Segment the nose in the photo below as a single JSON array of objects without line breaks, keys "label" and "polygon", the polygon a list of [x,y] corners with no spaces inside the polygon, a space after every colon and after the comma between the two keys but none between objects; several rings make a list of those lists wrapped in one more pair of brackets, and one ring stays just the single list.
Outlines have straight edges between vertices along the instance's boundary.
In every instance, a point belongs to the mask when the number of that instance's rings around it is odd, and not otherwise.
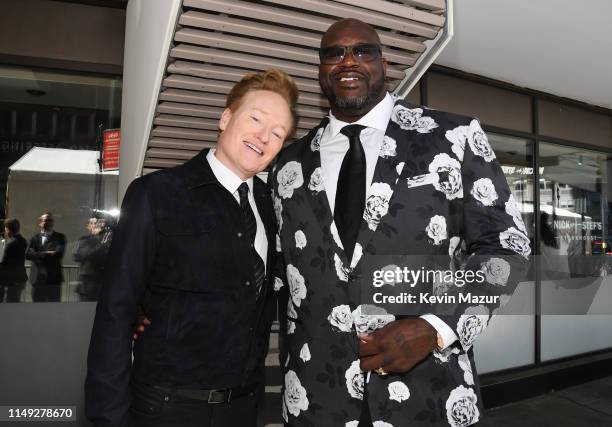
[{"label": "nose", "polygon": [[354,58],[352,49],[347,49],[347,50],[340,64],[340,65],[347,66],[353,66],[355,65],[359,62]]},{"label": "nose", "polygon": [[257,135],[258,138],[261,142],[265,144],[266,143],[269,141],[270,137],[271,130],[267,128],[263,128],[261,129],[260,129]]}]

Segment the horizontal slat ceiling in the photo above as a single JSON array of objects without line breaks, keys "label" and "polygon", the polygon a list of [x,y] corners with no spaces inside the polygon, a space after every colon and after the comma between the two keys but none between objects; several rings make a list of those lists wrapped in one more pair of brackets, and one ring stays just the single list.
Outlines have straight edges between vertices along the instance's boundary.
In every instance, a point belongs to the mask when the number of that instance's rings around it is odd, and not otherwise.
[{"label": "horizontal slat ceiling", "polygon": [[297,138],[303,135],[327,114],[330,105],[322,95],[318,82],[318,49],[322,35],[332,23],[341,18],[353,17],[369,23],[375,27],[379,33],[385,56],[389,63],[387,88],[392,91],[405,76],[405,71],[415,64],[427,47],[424,42],[437,36],[445,21],[445,0],[228,0],[183,0],[183,10],[178,22],[160,95],[142,172],[148,172],[181,164],[203,148],[214,146],[218,135],[218,120],[224,108],[226,96],[234,84],[250,71],[278,68],[288,72],[295,80],[300,92],[297,111],[300,117],[298,124]]}]

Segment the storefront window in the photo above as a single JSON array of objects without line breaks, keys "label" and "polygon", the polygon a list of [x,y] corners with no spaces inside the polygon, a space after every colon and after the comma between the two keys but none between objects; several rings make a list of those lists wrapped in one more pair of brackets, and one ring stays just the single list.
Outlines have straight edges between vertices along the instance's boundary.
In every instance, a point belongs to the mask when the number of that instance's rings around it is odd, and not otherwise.
[{"label": "storefront window", "polygon": [[540,201],[540,262],[542,329],[542,360],[549,360],[573,354],[601,349],[612,345],[612,333],[609,328],[612,303],[612,256],[610,228],[610,193],[612,189],[609,184],[612,161],[610,154],[541,142],[539,146],[539,161],[541,168],[539,187]]},{"label": "storefront window", "polygon": [[[0,250],[3,261],[0,271],[0,295],[3,301],[17,302],[42,301],[70,301],[95,300],[99,289],[99,277],[117,216],[117,171],[100,172],[101,133],[106,130],[120,127],[121,78],[19,67],[0,66],[0,220],[4,234]],[[18,244],[16,234],[21,235],[27,243],[25,273],[7,249]]]}]

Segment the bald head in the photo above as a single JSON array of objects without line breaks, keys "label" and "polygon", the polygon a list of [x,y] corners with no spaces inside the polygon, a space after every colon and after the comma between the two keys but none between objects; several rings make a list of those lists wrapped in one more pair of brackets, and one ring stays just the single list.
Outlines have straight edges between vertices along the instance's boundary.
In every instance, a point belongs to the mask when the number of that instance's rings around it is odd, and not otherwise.
[{"label": "bald head", "polygon": [[347,18],[338,21],[331,25],[324,34],[321,41],[321,47],[329,46],[332,42],[332,41],[345,34],[358,34],[371,40],[375,43],[380,44],[380,39],[375,29],[370,25],[357,19],[351,18]]}]

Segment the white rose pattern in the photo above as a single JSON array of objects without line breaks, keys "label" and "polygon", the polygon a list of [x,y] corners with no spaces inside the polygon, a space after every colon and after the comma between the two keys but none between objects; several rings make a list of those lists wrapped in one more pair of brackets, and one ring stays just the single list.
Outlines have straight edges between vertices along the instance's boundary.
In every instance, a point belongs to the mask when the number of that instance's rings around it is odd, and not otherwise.
[{"label": "white rose pattern", "polygon": [[297,230],[299,231],[296,231],[294,236],[295,238],[296,248],[301,249],[302,249],[306,246],[307,242],[306,236],[302,230]]},{"label": "white rose pattern", "polygon": [[460,367],[464,373],[464,381],[469,385],[474,385],[473,373],[469,358],[467,353],[462,353],[458,358],[458,363]]},{"label": "white rose pattern", "polygon": [[450,238],[448,253],[452,258],[455,254],[458,248],[461,241],[460,237],[456,236],[454,236]]},{"label": "white rose pattern", "polygon": [[436,215],[430,219],[430,221],[425,230],[428,236],[433,242],[434,245],[440,245],[447,237],[447,226],[445,217],[440,215]]},{"label": "white rose pattern", "polygon": [[406,384],[400,381],[396,381],[389,384],[388,385],[389,399],[396,401],[399,403],[409,399],[410,395],[410,392]]},{"label": "white rose pattern", "polygon": [[525,234],[527,234],[527,229],[526,231],[525,225],[522,219],[521,213],[518,204],[511,193],[508,200],[505,204],[505,209],[506,213],[512,217],[515,224],[519,230]]},{"label": "white rose pattern", "polygon": [[499,237],[502,247],[509,249],[527,258],[531,252],[529,238],[525,234],[513,227],[511,227],[505,231],[500,233]]},{"label": "white rose pattern", "polygon": [[284,285],[283,281],[279,277],[275,277],[274,280],[274,286],[273,284],[274,291],[279,291]]},{"label": "white rose pattern", "polygon": [[478,156],[482,157],[486,162],[490,162],[495,159],[495,155],[488,141],[488,139],[485,133],[482,129],[478,121],[474,119],[470,122],[468,137],[467,141],[473,153]]},{"label": "white rose pattern", "polygon": [[321,170],[321,167],[317,167],[313,172],[311,175],[308,186],[309,190],[310,190],[317,193],[323,190],[324,188]]},{"label": "white rose pattern", "polygon": [[431,173],[447,173],[448,175],[447,179],[441,182],[437,180],[433,183],[434,187],[439,191],[443,192],[448,200],[452,200],[456,198],[463,198],[463,188],[461,176],[461,166],[459,162],[445,153],[441,153],[436,155],[428,168]]},{"label": "white rose pattern", "polygon": [[474,341],[486,327],[490,316],[488,307],[482,305],[467,308],[463,315],[460,316],[457,327],[458,337],[460,342],[465,350],[471,347]]},{"label": "white rose pattern", "polygon": [[397,146],[396,140],[388,136],[384,136],[381,148],[379,153],[379,157],[385,158],[397,156],[396,148]]},{"label": "white rose pattern", "polygon": [[302,186],[304,182],[302,172],[302,167],[300,163],[296,161],[290,161],[281,168],[277,175],[278,188],[277,193],[280,197],[286,199],[292,197],[294,190]]},{"label": "white rose pattern", "polygon": [[345,422],[345,427],[359,427],[359,421],[357,420],[353,420],[355,421],[350,421],[346,423]]},{"label": "white rose pattern", "polygon": [[434,129],[438,127],[438,124],[430,117],[422,117],[423,109],[419,108],[410,109],[398,104],[393,108],[391,120],[400,126],[401,129],[408,130],[415,130],[419,133],[429,133]]},{"label": "white rose pattern", "polygon": [[440,350],[437,349],[433,351],[433,356],[437,359],[438,363],[446,363],[449,361],[450,357],[461,352],[460,351],[457,347],[453,346],[449,346],[444,349]]},{"label": "white rose pattern", "polygon": [[492,181],[488,178],[480,178],[474,182],[472,189],[470,193],[478,202],[484,206],[493,206],[498,198],[498,195],[496,191]]},{"label": "white rose pattern", "polygon": [[327,319],[330,324],[342,332],[351,332],[353,327],[353,316],[350,309],[349,305],[341,305],[333,308],[330,314]]},{"label": "white rose pattern", "polygon": [[311,357],[311,355],[309,347],[307,343],[305,343],[302,347],[300,351],[300,357],[304,363],[310,361]]},{"label": "white rose pattern", "polygon": [[383,308],[368,304],[364,304],[358,306],[352,313],[353,322],[357,333],[370,333],[387,325],[395,320],[395,316],[389,313]]},{"label": "white rose pattern", "polygon": [[454,129],[446,131],[445,135],[446,139],[452,143],[451,149],[460,161],[463,161],[464,156],[465,148],[467,142],[469,130],[469,126],[459,126]]},{"label": "white rose pattern", "polygon": [[499,258],[491,258],[481,265],[481,269],[485,274],[485,278],[487,282],[493,285],[501,286],[505,286],[508,280],[510,273],[510,265],[505,259]]},{"label": "white rose pattern", "polygon": [[452,390],[445,405],[448,423],[453,427],[466,427],[478,421],[479,419],[479,411],[477,405],[477,397],[473,390],[462,385]]},{"label": "white rose pattern", "polygon": [[298,315],[292,300],[290,299],[288,300],[287,311],[287,334],[289,335],[294,333],[295,332],[296,324],[290,319],[297,319]]},{"label": "white rose pattern", "polygon": [[337,275],[340,281],[348,282],[348,279],[349,269],[344,266],[341,259],[340,258],[336,252],[334,255],[334,261],[336,272]]},{"label": "white rose pattern", "polygon": [[373,427],[393,427],[393,425],[384,421],[380,421],[374,421],[373,423]]},{"label": "white rose pattern", "polygon": [[296,306],[300,307],[302,300],[307,296],[307,291],[304,278],[296,267],[291,264],[288,264],[286,270],[287,278],[291,299]]},{"label": "white rose pattern", "polygon": [[360,368],[360,361],[356,360],[351,363],[350,367],[346,370],[345,374],[346,384],[347,390],[351,397],[361,400],[363,399],[364,385],[364,377],[363,372]]},{"label": "white rose pattern", "polygon": [[278,234],[281,231],[283,223],[282,212],[282,202],[280,198],[275,195],[273,203],[274,207],[275,215],[277,220],[278,226]]},{"label": "white rose pattern", "polygon": [[300,381],[295,372],[290,369],[285,375],[285,382],[284,399],[287,410],[290,414],[296,417],[299,416],[301,411],[307,411],[309,404],[306,389],[302,386]]},{"label": "white rose pattern", "polygon": [[363,217],[371,230],[375,230],[383,216],[387,215],[389,204],[389,202],[393,192],[390,186],[386,183],[379,182],[377,183],[373,183],[370,188],[370,193],[367,199]]},{"label": "white rose pattern", "polygon": [[321,127],[313,138],[311,142],[310,148],[312,152],[320,150],[320,143],[321,139],[324,129],[325,128]]}]

